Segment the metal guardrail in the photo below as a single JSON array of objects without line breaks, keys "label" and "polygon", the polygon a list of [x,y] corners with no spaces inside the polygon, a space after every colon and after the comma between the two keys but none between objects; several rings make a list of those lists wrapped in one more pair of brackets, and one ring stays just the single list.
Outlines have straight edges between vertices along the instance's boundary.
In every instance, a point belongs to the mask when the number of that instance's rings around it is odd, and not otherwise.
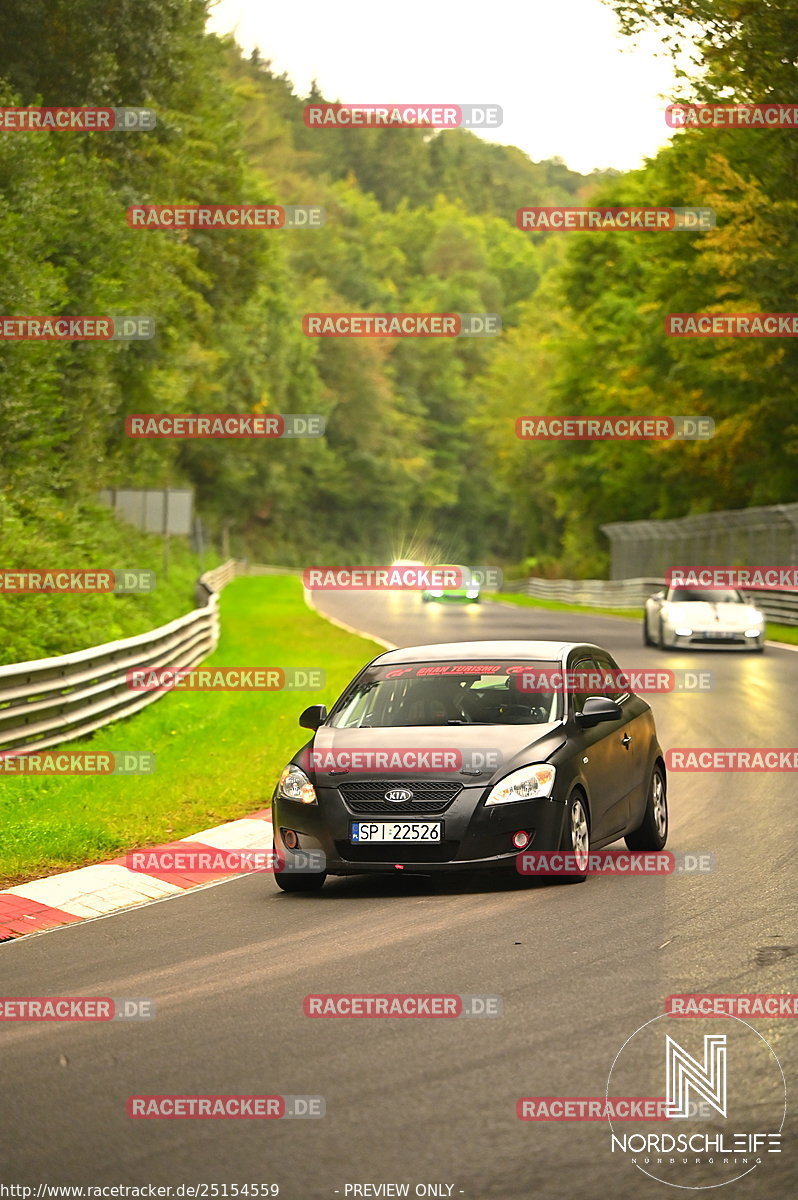
[{"label": "metal guardrail", "polygon": [[233,559],[199,577],[211,591],[207,605],[147,633],[64,655],[0,667],[0,753],[36,752],[84,736],[123,717],[127,717],[166,694],[160,691],[133,691],[127,685],[126,672],[135,669],[193,669],[216,648],[219,636],[218,592],[235,577],[239,565]]},{"label": "metal guardrail", "polygon": [[[503,592],[575,604],[624,608],[642,607],[648,597],[667,586],[664,578],[638,578],[603,580],[552,580],[534,578],[505,582]],[[789,626],[798,625],[798,592],[746,589],[744,595],[772,621]]]},{"label": "metal guardrail", "polygon": [[665,586],[664,580],[653,578],[636,578],[617,580],[555,580],[532,578],[506,582],[502,590],[509,593],[517,593],[533,597],[561,602],[614,607],[641,607],[646,598]]}]

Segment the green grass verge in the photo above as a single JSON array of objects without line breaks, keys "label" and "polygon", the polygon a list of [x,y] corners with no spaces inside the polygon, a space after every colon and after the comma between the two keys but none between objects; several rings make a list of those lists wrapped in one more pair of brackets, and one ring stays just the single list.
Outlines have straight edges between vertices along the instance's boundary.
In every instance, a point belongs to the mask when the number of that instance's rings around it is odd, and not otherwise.
[{"label": "green grass verge", "polygon": [[[499,594],[483,595],[483,599],[492,601],[553,610],[621,617],[628,619],[642,621],[644,612],[643,608],[620,608],[593,606],[553,601],[515,594]],[[771,641],[778,641],[790,644],[798,644],[798,627],[788,626],[771,622],[766,622],[766,638]]]},{"label": "green grass verge", "polygon": [[306,607],[299,578],[287,576],[265,576],[237,579],[221,595],[222,636],[217,651],[204,666],[321,668],[326,674],[326,686],[318,692],[171,692],[132,718],[101,730],[91,738],[66,744],[65,749],[154,751],[158,769],[150,776],[0,776],[0,887],[118,855],[130,849],[176,839],[268,806],[279,770],[310,735],[296,725],[299,713],[310,703],[330,703],[363,663],[383,648],[331,625]]},{"label": "green grass verge", "polygon": [[0,494],[0,562],[4,570],[109,569],[139,568],[155,571],[156,585],[153,591],[139,594],[48,594],[0,593],[0,665],[65,654],[99,644],[143,633],[190,611],[195,606],[194,589],[199,573],[218,564],[218,556],[208,553],[202,562],[189,549],[186,538],[170,537],[168,571],[165,575],[162,537],[143,533],[119,520],[111,509],[94,503],[62,504],[54,497],[16,498]]},{"label": "green grass verge", "polygon": [[633,619],[642,620],[643,614],[643,608],[620,608],[592,606],[548,600],[512,593],[502,593],[487,595],[483,594],[483,599],[495,602],[507,603],[530,607],[536,607],[550,610],[615,616]]},{"label": "green grass verge", "polygon": [[790,644],[798,644],[798,626],[785,626],[785,625],[767,622],[766,627],[766,638],[773,641],[778,641]]}]

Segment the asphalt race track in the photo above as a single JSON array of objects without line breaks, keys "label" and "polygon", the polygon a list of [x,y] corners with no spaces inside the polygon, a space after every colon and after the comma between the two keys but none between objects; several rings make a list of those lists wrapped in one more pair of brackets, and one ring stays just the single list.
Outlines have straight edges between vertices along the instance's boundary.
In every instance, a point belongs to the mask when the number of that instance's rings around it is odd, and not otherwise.
[{"label": "asphalt race track", "polygon": [[[500,1200],[666,1196],[668,1192],[610,1149],[607,1123],[526,1123],[516,1118],[516,1101],[523,1096],[603,1096],[614,1055],[639,1026],[662,1013],[664,998],[673,993],[785,993],[795,990],[798,961],[795,778],[789,773],[688,773],[670,775],[671,850],[716,854],[713,873],[665,877],[592,877],[583,886],[528,885],[470,876],[330,880],[318,896],[283,895],[269,876],[252,876],[0,947],[3,995],[149,997],[156,1003],[154,1021],[5,1024],[0,1057],[3,1178],[8,1183],[116,1184],[277,1183],[285,1200],[355,1195],[346,1185],[400,1183],[444,1185],[438,1194]],[[423,606],[414,594],[315,594],[319,610],[398,644],[516,636],[594,641],[607,647],[623,667],[666,666],[712,670],[711,692],[651,697],[663,747],[790,747],[794,742],[798,654],[768,647],[764,655],[721,652],[660,653],[643,647],[639,622],[492,604]],[[327,1115],[319,1120],[129,1120],[125,1110],[130,1094],[321,1094]],[[503,998],[497,1018],[313,1020],[302,1015],[306,993],[476,993]],[[722,1193],[734,1198],[795,1196],[798,1158],[793,1096],[782,1152]],[[798,1073],[795,1020],[762,1017],[751,1022],[777,1053],[792,1094]],[[755,1064],[736,1059],[728,1069],[746,1077],[751,1114],[771,1112],[774,1100]]]}]

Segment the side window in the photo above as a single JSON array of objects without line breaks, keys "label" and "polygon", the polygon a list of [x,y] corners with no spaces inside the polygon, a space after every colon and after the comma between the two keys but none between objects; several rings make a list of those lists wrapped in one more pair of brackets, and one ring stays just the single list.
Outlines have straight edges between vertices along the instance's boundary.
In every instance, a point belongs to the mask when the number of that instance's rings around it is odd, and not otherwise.
[{"label": "side window", "polygon": [[[599,669],[605,675],[610,672],[615,681],[622,674],[621,670],[609,655],[605,653],[601,654],[596,653],[595,660]],[[613,700],[618,701],[629,694],[629,688],[621,686],[606,686],[602,690],[602,694]]]},{"label": "side window", "polygon": [[574,712],[581,712],[585,701],[589,696],[599,694],[597,685],[599,670],[597,664],[592,657],[582,657],[567,669],[574,674],[574,689],[572,699]]}]

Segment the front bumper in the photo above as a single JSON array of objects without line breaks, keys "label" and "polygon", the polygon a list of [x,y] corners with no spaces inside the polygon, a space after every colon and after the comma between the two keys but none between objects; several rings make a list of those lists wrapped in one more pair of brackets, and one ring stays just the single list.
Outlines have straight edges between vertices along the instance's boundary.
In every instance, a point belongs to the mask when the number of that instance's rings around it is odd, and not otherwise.
[{"label": "front bumper", "polygon": [[449,601],[469,603],[478,603],[480,599],[479,593],[475,596],[470,596],[465,592],[445,592],[439,593],[426,591],[422,593],[422,598],[425,602],[444,601]]},{"label": "front bumper", "polygon": [[[522,829],[531,835],[526,849],[555,850],[560,848],[565,805],[556,796],[485,808],[483,801],[489,788],[465,786],[443,812],[396,812],[394,821],[442,821],[442,841],[424,844],[405,842],[353,844],[350,839],[350,822],[391,819],[383,813],[352,812],[337,789],[317,787],[318,805],[306,805],[277,796],[273,802],[273,822],[276,848],[290,860],[291,851],[286,848],[282,835],[287,828],[298,834],[298,850],[321,850],[325,856],[327,873],[338,875],[394,871],[398,868],[424,873],[495,868],[510,864],[522,852],[512,846],[511,836]],[[403,786],[404,782],[380,781],[380,789]]]},{"label": "front bumper", "polygon": [[674,649],[694,647],[703,649],[712,648],[733,648],[747,650],[763,648],[765,641],[764,628],[758,637],[747,637],[744,630],[721,630],[693,630],[690,635],[677,635],[675,629],[669,627],[666,631],[666,639],[669,646]]}]

